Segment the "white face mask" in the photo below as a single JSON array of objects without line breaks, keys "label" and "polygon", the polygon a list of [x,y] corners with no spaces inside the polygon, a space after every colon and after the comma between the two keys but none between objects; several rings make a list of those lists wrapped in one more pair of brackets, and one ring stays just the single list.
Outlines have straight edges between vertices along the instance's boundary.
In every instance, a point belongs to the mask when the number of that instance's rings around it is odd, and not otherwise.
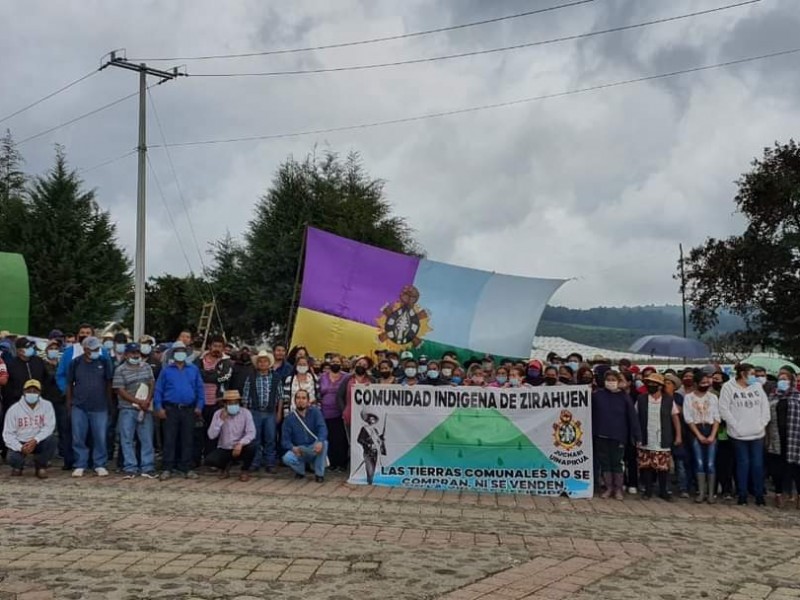
[{"label": "white face mask", "polygon": [[306,374],[308,371],[308,366],[297,366],[296,369],[297,373],[300,374]]},{"label": "white face mask", "polygon": [[613,392],[618,390],[619,386],[619,382],[615,380],[607,380],[606,379],[605,384],[606,389]]},{"label": "white face mask", "polygon": [[410,368],[406,368],[404,372],[405,372],[406,377],[410,378],[414,378],[417,374],[417,369],[412,367],[408,367]]},{"label": "white face mask", "polygon": [[442,368],[441,370],[441,374],[445,377],[451,377],[452,375],[452,369],[450,368]]}]

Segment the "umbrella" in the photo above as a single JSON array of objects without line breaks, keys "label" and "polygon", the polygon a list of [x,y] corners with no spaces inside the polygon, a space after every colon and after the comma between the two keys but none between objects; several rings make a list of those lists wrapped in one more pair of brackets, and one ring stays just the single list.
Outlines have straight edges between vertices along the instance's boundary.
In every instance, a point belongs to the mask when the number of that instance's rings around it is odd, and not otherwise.
[{"label": "umbrella", "polygon": [[800,367],[799,367],[789,360],[776,355],[762,354],[755,353],[741,362],[749,363],[749,364],[765,368],[769,374],[777,375],[778,371],[782,366],[787,365],[793,368],[796,372],[800,373]]},{"label": "umbrella", "polygon": [[631,345],[630,351],[642,354],[648,354],[652,356],[678,357],[693,358],[706,358],[711,355],[708,347],[703,343],[697,340],[671,335],[650,335],[639,338]]}]

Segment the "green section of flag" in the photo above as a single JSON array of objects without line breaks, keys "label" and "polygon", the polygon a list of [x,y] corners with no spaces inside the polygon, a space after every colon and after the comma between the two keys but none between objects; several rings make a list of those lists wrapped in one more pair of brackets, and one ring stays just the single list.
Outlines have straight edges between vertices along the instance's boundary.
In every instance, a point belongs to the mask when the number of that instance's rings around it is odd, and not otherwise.
[{"label": "green section of flag", "polygon": [[[448,351],[455,352],[461,365],[470,360],[479,360],[484,357],[484,353],[472,350],[427,340],[423,340],[420,346],[412,349],[413,353],[417,357],[424,355],[430,360],[440,360],[443,354]],[[505,357],[494,357],[496,365]],[[518,361],[519,357],[508,357]]]},{"label": "green section of flag", "polygon": [[13,333],[28,334],[29,318],[29,291],[28,272],[23,256],[19,254],[4,253],[0,252],[0,310],[0,330],[7,330]]}]

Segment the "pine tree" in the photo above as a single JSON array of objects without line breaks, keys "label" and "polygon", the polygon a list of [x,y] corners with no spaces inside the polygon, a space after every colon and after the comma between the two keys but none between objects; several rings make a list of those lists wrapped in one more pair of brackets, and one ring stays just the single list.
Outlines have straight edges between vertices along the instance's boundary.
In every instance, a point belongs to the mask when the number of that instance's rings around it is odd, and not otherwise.
[{"label": "pine tree", "polygon": [[116,226],[111,222],[109,213],[101,210],[95,200],[95,191],[82,189],[83,184],[74,170],[69,170],[63,148],[57,146],[54,166],[46,175],[35,179],[30,190],[27,210],[28,222],[21,240],[21,249],[28,266],[31,290],[31,331],[42,335],[53,327],[72,330],[82,321],[101,324],[114,318],[122,311],[131,286],[130,262],[116,240]]},{"label": "pine tree", "polygon": [[23,158],[17,148],[10,131],[6,130],[5,134],[0,140],[0,251],[11,252],[19,252],[24,225],[27,223],[25,197],[26,176],[22,170]]}]

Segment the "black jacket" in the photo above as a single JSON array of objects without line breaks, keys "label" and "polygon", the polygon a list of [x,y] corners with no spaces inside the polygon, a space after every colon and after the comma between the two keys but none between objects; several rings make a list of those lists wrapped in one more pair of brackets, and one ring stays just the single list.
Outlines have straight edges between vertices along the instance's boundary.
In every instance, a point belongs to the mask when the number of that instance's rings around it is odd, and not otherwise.
[{"label": "black jacket", "polygon": [[27,361],[23,361],[16,357],[7,362],[7,366],[9,377],[8,382],[3,390],[3,405],[7,407],[17,402],[21,397],[24,390],[24,383],[32,378],[44,384],[47,378],[47,373],[44,362],[39,356],[33,356]]}]

